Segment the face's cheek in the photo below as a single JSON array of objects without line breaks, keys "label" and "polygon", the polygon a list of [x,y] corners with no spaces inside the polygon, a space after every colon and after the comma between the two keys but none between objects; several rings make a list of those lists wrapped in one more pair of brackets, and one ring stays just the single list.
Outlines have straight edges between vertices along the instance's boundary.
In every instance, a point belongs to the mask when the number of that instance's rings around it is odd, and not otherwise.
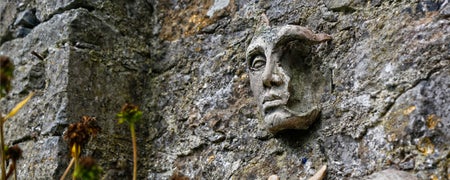
[{"label": "face's cheek", "polygon": [[282,68],[279,69],[281,69],[279,74],[283,82],[282,84],[285,89],[286,87],[286,91],[289,84],[291,79],[289,75],[288,74],[290,73],[286,72],[288,71]]},{"label": "face's cheek", "polygon": [[253,97],[258,100],[258,105],[260,105],[262,104],[263,90],[263,86],[261,76],[262,76],[262,72],[250,72],[249,75],[250,79],[250,83],[251,89],[253,93]]},{"label": "face's cheek", "polygon": [[281,98],[285,101],[286,104],[290,96],[289,88],[290,80],[291,82],[291,78],[289,75],[289,71],[284,68],[283,68],[280,66],[278,66],[277,69],[277,75],[280,79],[281,82],[279,86],[273,87]]}]

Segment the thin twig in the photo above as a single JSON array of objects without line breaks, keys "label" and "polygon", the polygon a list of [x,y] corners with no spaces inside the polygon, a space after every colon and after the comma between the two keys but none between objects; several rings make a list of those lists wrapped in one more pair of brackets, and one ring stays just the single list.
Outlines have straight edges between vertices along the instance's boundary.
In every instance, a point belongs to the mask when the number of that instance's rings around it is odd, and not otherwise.
[{"label": "thin twig", "polygon": [[17,176],[16,165],[16,160],[12,159],[12,163],[9,167],[9,169],[6,176],[6,179],[10,179],[8,178],[12,176],[10,175],[13,175],[13,179],[16,180],[17,180]]},{"label": "thin twig", "polygon": [[134,123],[130,123],[130,128],[132,137],[133,153],[133,180],[136,180],[137,178],[137,148],[136,139]]},{"label": "thin twig", "polygon": [[75,159],[73,157],[70,162],[68,167],[66,169],[64,173],[60,179],[60,180],[64,180],[65,178],[69,172],[74,163]]},{"label": "thin twig", "polygon": [[35,56],[41,60],[44,60],[44,58],[38,53],[34,51],[32,51],[31,54]]},{"label": "thin twig", "polygon": [[[75,148],[74,152],[75,151],[74,163],[75,165],[74,172],[77,172],[79,169],[79,158],[81,151],[81,146],[78,144],[76,143],[73,145]],[[74,173],[72,177],[74,177],[71,179],[76,180],[75,173]]]},{"label": "thin twig", "polygon": [[14,171],[14,178],[12,179],[17,180],[17,173],[16,162],[17,161],[13,160],[14,168],[15,166]]},{"label": "thin twig", "polygon": [[3,129],[4,119],[5,118],[1,117],[0,126],[0,145],[1,163],[1,174],[2,180],[5,179],[6,179],[6,161],[4,147],[4,134]]}]

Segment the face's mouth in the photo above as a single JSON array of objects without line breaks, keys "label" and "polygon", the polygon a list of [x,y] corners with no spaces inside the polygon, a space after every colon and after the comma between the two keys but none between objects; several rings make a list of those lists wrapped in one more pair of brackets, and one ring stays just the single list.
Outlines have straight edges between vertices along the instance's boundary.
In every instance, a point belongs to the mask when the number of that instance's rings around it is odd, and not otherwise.
[{"label": "face's mouth", "polygon": [[262,109],[264,113],[265,114],[269,114],[278,108],[284,105],[285,105],[285,101],[283,100],[281,96],[274,94],[270,94],[265,96],[264,97],[262,104]]}]

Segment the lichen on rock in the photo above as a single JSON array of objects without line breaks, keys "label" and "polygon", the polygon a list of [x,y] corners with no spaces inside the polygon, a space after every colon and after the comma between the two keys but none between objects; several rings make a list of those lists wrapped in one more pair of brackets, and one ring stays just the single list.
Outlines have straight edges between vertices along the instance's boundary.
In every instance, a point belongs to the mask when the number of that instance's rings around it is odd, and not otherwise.
[{"label": "lichen on rock", "polygon": [[[266,179],[275,174],[280,178],[309,178],[323,165],[327,165],[326,179],[362,178],[385,169],[395,169],[409,174],[419,179],[448,179],[449,120],[449,51],[450,33],[447,1],[437,0],[403,1],[287,1],[279,0],[209,1],[112,0],[100,1],[69,0],[65,1],[30,1],[0,2],[0,55],[11,57],[15,67],[11,90],[0,102],[2,113],[9,109],[31,91],[37,92],[21,113],[5,124],[7,143],[19,145],[23,150],[23,159],[19,160],[18,179],[58,179],[69,162],[67,146],[61,137],[68,125],[83,116],[95,116],[103,130],[96,139],[87,144],[85,154],[95,158],[104,171],[103,178],[127,179],[131,177],[132,158],[131,143],[126,127],[116,126],[115,113],[126,101],[141,106],[144,116],[141,123],[136,126],[139,162],[139,179],[166,179],[173,177],[208,179]],[[333,36],[333,41],[312,46],[309,58],[316,63],[314,69],[326,78],[323,91],[317,100],[322,110],[318,118],[307,130],[284,131],[274,136],[265,130],[250,88],[249,77],[245,61],[245,52],[259,26],[262,13],[273,26],[296,25]],[[40,21],[22,37],[14,36],[14,23],[22,12],[36,9],[35,18]],[[42,59],[32,55],[33,51],[41,55]]]}]

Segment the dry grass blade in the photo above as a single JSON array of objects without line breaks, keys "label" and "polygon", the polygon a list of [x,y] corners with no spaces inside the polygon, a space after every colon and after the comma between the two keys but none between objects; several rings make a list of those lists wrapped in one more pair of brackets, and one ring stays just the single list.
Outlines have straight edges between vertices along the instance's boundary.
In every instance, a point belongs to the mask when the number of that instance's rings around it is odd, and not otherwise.
[{"label": "dry grass blade", "polygon": [[13,117],[31,98],[34,94],[34,92],[31,92],[26,98],[19,103],[4,117],[3,122],[4,122],[9,118]]}]

